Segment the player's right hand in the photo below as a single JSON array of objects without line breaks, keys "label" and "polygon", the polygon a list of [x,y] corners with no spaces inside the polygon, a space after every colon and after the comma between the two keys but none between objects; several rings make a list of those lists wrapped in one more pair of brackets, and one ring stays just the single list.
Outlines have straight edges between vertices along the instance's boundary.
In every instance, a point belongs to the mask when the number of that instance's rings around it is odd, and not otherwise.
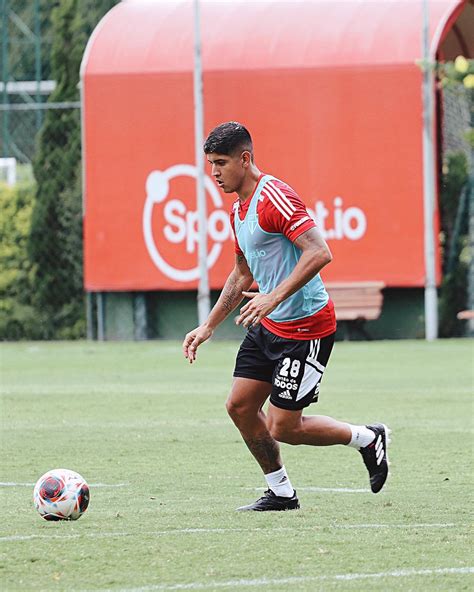
[{"label": "player's right hand", "polygon": [[182,345],[185,358],[187,358],[191,364],[196,360],[197,356],[197,349],[199,345],[211,337],[213,333],[212,329],[205,325],[201,325],[186,335]]}]

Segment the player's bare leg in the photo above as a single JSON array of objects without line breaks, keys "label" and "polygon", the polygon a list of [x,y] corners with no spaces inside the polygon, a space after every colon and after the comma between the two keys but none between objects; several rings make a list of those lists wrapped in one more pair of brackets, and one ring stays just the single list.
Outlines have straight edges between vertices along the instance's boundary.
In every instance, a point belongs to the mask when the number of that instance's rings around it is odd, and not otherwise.
[{"label": "player's bare leg", "polygon": [[241,510],[254,510],[258,511],[296,509],[300,506],[281,459],[279,443],[272,437],[267,427],[266,417],[262,407],[271,392],[271,384],[262,381],[237,377],[234,381],[231,392],[226,403],[227,411],[241,434],[247,446],[264,473],[269,489],[262,498],[253,504],[238,509]]},{"label": "player's bare leg", "polygon": [[270,434],[278,441],[294,445],[303,444],[317,446],[325,446],[341,444],[353,447],[360,451],[369,473],[372,492],[376,493],[381,490],[388,476],[388,465],[387,446],[389,442],[389,430],[384,424],[377,424],[366,426],[356,426],[325,416],[302,416],[302,410],[286,410],[278,408],[270,403],[267,419],[267,423]]},{"label": "player's bare leg", "polygon": [[265,474],[279,470],[283,465],[280,454],[280,448],[278,443],[270,434],[267,427],[266,418],[262,408],[271,391],[271,384],[261,381],[237,377],[234,380],[231,392],[226,402],[226,408],[229,415],[240,432],[247,446]]},{"label": "player's bare leg", "polygon": [[316,446],[327,446],[340,444],[345,445],[349,444],[352,434],[349,424],[334,419],[326,416],[302,416],[302,410],[289,411],[278,408],[270,403],[267,424],[270,432],[274,438],[281,442],[295,445],[304,444]]}]

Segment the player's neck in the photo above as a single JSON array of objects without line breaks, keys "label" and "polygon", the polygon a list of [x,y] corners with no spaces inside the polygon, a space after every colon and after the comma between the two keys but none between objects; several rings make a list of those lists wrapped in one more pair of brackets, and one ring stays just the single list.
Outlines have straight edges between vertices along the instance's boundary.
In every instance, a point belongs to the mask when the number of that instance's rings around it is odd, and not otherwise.
[{"label": "player's neck", "polygon": [[239,199],[241,204],[248,200],[253,194],[261,176],[261,172],[256,166],[252,164],[249,170],[248,174],[244,180],[241,187],[237,192]]}]

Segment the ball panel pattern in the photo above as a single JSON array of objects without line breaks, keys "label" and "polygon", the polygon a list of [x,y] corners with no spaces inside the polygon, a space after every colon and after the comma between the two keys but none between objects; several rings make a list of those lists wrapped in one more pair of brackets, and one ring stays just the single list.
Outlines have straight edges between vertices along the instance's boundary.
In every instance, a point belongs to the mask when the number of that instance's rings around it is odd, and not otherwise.
[{"label": "ball panel pattern", "polygon": [[33,496],[35,507],[43,519],[50,521],[69,520],[78,520],[86,510],[89,504],[90,494],[88,485],[81,475],[73,471],[66,469],[55,469],[44,474],[36,483]]}]

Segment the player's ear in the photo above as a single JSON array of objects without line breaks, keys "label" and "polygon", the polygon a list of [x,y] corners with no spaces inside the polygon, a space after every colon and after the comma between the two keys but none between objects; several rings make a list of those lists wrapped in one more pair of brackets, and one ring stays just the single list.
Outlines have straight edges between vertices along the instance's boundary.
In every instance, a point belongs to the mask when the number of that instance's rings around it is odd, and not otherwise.
[{"label": "player's ear", "polygon": [[241,161],[244,168],[248,168],[250,165],[252,160],[251,153],[248,151],[246,150],[242,152],[241,157]]}]

